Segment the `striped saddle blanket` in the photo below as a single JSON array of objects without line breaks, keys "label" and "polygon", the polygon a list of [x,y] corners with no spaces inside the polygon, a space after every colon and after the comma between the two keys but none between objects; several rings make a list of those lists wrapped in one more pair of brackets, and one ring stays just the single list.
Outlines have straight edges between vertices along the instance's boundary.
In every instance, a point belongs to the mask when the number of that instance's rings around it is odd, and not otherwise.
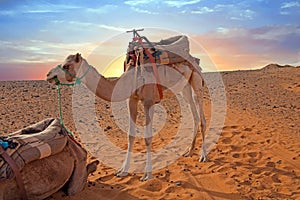
[{"label": "striped saddle blanket", "polygon": [[[33,161],[47,157],[58,153],[63,150],[67,143],[67,134],[65,129],[61,125],[58,119],[53,118],[49,118],[32,125],[20,130],[13,133],[8,136],[9,140],[12,140],[16,145],[14,149],[7,148],[6,153],[14,160],[18,167],[20,171],[27,164]],[[1,156],[0,158],[0,180],[5,179],[10,179],[14,177],[13,171],[9,165]]]}]

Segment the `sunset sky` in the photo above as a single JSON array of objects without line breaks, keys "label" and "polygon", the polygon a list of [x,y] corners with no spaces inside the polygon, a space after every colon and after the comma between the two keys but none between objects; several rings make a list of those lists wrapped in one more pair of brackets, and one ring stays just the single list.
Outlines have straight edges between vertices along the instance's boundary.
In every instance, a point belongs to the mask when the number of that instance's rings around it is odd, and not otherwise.
[{"label": "sunset sky", "polygon": [[[178,33],[188,35],[193,42],[191,49],[193,54],[200,57],[203,71],[253,69],[262,67],[270,63],[300,65],[300,1],[288,0],[253,0],[249,1],[229,0],[224,1],[210,0],[190,0],[186,1],[178,0],[140,0],[116,1],[112,0],[76,1],[30,1],[26,0],[20,1],[0,0],[0,80],[17,80],[44,79],[48,70],[62,61],[67,55],[79,52],[93,64],[100,72],[110,76],[120,75],[113,70],[122,71],[122,60],[128,44],[133,35],[124,32],[134,28],[145,28],[144,34],[152,40],[158,40]],[[104,59],[92,60],[97,56]],[[114,63],[109,67],[109,63]]]}]

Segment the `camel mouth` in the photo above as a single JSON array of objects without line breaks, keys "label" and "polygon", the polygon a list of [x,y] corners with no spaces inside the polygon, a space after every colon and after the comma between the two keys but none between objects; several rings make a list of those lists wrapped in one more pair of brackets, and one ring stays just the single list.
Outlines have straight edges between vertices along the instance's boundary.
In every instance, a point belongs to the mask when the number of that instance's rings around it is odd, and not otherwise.
[{"label": "camel mouth", "polygon": [[56,83],[58,79],[57,80],[58,77],[56,75],[52,77],[47,77],[46,81],[51,84],[55,84]]}]

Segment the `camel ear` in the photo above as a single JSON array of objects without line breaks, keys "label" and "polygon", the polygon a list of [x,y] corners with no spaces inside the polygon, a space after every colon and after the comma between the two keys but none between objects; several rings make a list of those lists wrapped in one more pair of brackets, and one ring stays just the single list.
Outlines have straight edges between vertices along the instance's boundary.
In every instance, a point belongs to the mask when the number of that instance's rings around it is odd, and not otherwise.
[{"label": "camel ear", "polygon": [[79,62],[81,58],[81,54],[77,53],[75,58],[75,62]]}]

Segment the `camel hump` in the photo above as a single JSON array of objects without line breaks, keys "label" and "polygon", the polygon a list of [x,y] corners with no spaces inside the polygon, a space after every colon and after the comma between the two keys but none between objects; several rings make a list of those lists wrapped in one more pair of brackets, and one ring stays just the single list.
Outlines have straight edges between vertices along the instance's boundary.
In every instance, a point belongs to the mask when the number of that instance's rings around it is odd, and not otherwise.
[{"label": "camel hump", "polygon": [[[18,166],[20,170],[27,164],[33,161],[57,154],[63,150],[67,143],[68,138],[67,137],[66,131],[61,125],[58,119],[53,118],[49,118],[32,125],[13,133],[7,137],[18,145],[14,149],[7,148],[6,151],[10,156],[14,160]],[[0,158],[0,180],[4,178],[9,179],[14,177],[11,170],[9,166],[5,161]]]}]

